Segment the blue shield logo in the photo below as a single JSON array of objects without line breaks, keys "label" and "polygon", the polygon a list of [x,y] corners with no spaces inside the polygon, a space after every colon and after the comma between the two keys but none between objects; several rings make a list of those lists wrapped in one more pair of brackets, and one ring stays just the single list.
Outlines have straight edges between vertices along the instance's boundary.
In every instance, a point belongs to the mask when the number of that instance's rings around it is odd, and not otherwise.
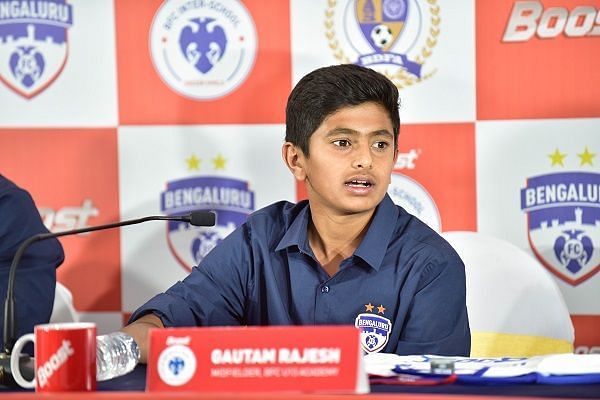
[{"label": "blue shield logo", "polygon": [[244,223],[251,212],[255,210],[254,192],[250,191],[247,182],[231,178],[219,177],[194,177],[168,182],[167,188],[161,195],[161,210],[168,215],[179,215],[186,214],[194,210],[214,211],[217,216],[217,225],[213,227],[195,227],[183,222],[173,221],[168,221],[167,228],[167,237],[169,248],[179,263],[188,270],[197,265],[215,246],[240,225]]},{"label": "blue shield logo", "polygon": [[171,371],[172,375],[178,375],[181,373],[185,366],[185,360],[180,357],[175,356],[177,357],[175,357],[169,361],[168,366]]},{"label": "blue shield logo", "polygon": [[360,343],[363,350],[368,353],[375,353],[381,351],[387,343],[389,339],[389,335],[392,329],[392,324],[389,319],[375,314],[365,313],[360,313],[355,320],[355,326],[360,330]]},{"label": "blue shield logo", "polygon": [[406,54],[397,53],[393,51],[394,45],[403,32],[409,11],[409,4],[407,0],[355,0],[355,10],[356,20],[359,25],[361,33],[370,46],[373,51],[371,54],[364,54],[359,57],[358,64],[365,66],[380,63],[388,63],[397,65],[402,67],[415,76],[420,77],[421,73],[421,64],[414,61],[409,60]]},{"label": "blue shield logo", "polygon": [[65,3],[65,0],[40,0],[36,1],[0,1],[0,7],[3,11],[0,17],[0,80],[12,90],[25,98],[30,99],[45,90],[61,73],[65,65],[69,49],[67,31],[72,25],[72,6]]},{"label": "blue shield logo", "polygon": [[600,269],[600,174],[588,172],[568,172],[544,175],[529,178],[526,187],[521,190],[521,207],[528,215],[528,239],[534,253],[544,266],[561,279],[574,286],[579,284],[596,274]]},{"label": "blue shield logo", "polygon": [[204,74],[211,70],[221,59],[227,47],[227,39],[225,31],[214,18],[192,18],[187,26],[182,29],[179,38],[179,44],[184,57],[191,64],[200,72]]},{"label": "blue shield logo", "polygon": [[408,4],[406,0],[358,0],[355,4],[355,8],[356,18],[364,37],[370,44],[373,50],[378,53],[382,53],[388,51],[393,45],[401,33],[404,27],[408,11]]}]

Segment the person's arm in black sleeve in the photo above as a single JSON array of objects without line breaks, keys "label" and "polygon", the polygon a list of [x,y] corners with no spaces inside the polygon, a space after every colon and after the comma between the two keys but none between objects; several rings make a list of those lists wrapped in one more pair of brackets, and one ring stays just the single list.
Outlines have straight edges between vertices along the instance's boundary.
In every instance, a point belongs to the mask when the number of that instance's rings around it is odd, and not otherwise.
[{"label": "person's arm in black sleeve", "polygon": [[[15,309],[17,320],[19,336],[32,331],[35,325],[49,322],[54,301],[56,281],[56,268],[64,261],[64,253],[62,247],[57,239],[49,239],[32,244],[25,252],[16,271],[15,289]],[[22,242],[34,235],[48,232],[43,223],[33,200],[27,192],[0,176],[0,283],[0,293],[2,304],[0,315],[0,329],[3,329],[4,311],[4,302],[6,295],[9,272],[14,255]],[[0,344],[4,341],[0,337]]]}]

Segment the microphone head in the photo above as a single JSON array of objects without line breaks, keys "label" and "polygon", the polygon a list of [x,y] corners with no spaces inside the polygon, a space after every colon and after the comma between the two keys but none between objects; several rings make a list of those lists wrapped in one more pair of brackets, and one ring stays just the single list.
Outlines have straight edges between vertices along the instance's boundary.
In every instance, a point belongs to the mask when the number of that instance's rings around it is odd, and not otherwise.
[{"label": "microphone head", "polygon": [[194,226],[214,226],[216,222],[216,216],[214,212],[200,211],[194,211],[189,214],[189,223]]}]

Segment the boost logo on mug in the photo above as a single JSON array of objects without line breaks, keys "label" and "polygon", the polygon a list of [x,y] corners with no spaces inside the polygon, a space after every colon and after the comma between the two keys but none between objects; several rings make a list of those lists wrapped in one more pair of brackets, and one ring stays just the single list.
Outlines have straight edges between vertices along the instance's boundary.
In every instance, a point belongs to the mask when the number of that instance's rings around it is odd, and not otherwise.
[{"label": "boost logo on mug", "polygon": [[[16,341],[11,357],[11,368],[15,381],[24,388],[35,388],[39,392],[76,391],[95,391],[96,387],[96,325],[92,323],[59,323],[39,325],[36,326],[33,334],[24,335]],[[30,381],[24,379],[19,370],[19,358],[22,348],[30,341],[34,342],[35,354],[35,378]]]}]

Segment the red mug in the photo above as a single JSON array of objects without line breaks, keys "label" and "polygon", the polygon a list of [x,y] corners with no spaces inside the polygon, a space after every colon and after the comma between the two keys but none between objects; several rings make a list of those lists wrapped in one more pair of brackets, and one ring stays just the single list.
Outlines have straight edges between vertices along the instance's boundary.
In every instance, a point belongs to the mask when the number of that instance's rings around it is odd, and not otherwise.
[{"label": "red mug", "polygon": [[[92,323],[54,323],[50,324],[36,325],[33,333],[24,335],[16,341],[11,356],[11,370],[16,383],[25,388],[35,388],[37,392],[90,391],[96,391],[96,325]],[[19,369],[19,358],[23,347],[30,341],[34,343],[35,355],[35,376],[33,380],[29,381],[23,378]]]}]

